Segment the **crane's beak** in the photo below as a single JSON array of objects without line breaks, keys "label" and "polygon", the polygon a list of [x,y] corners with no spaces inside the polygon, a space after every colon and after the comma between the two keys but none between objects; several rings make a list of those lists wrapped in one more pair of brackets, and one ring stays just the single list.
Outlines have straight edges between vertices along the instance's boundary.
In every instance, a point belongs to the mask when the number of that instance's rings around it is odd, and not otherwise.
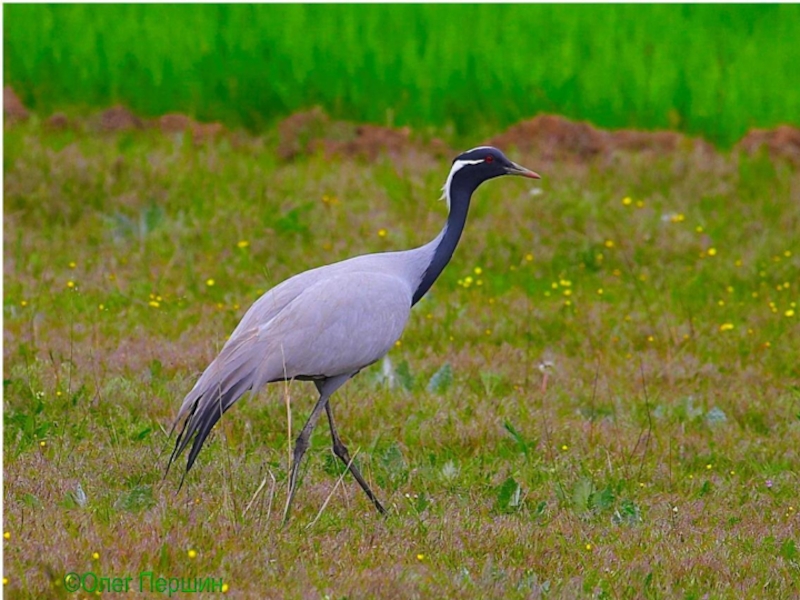
[{"label": "crane's beak", "polygon": [[512,162],[510,166],[506,167],[506,173],[510,175],[514,175],[521,176],[529,178],[537,179],[541,179],[540,175],[528,169],[517,164]]}]

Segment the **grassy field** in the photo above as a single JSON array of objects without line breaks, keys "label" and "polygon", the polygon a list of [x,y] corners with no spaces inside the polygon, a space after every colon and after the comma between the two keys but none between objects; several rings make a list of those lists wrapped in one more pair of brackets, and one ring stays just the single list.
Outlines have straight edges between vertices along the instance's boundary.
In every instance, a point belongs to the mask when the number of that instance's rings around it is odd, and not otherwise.
[{"label": "grassy field", "polygon": [[242,401],[223,418],[179,494],[179,471],[163,479],[170,443],[166,434],[183,397],[252,301],[263,291],[297,271],[360,253],[410,247],[431,240],[445,220],[445,205],[435,200],[450,163],[417,157],[372,163],[312,156],[282,164],[263,138],[224,139],[203,146],[152,131],[103,135],[46,131],[36,118],[4,132],[4,596],[8,598],[90,597],[65,591],[64,576],[71,571],[119,580],[152,572],[154,577],[222,580],[231,598],[792,598],[800,594],[798,470],[800,441],[799,172],[761,157],[680,155],[660,158],[629,155],[591,164],[543,163],[534,156],[511,156],[544,176],[539,185],[515,179],[488,183],[476,196],[462,245],[432,292],[418,307],[390,362],[367,369],[333,397],[343,438],[390,513],[381,519],[334,459],[324,425],[314,437],[290,524],[280,527],[289,455],[285,393],[291,397],[295,433],[313,404],[313,385],[296,382]]},{"label": "grassy field", "polygon": [[463,143],[541,112],[556,113],[605,127],[674,128],[703,136],[723,146],[731,145],[753,126],[772,127],[784,122],[800,125],[800,87],[795,71],[800,58],[800,7],[793,5],[680,6],[618,5],[397,5],[391,6],[253,5],[19,5],[4,6],[4,83],[14,85],[27,104],[44,115],[56,110],[83,111],[121,101],[140,114],[158,115],[175,110],[258,131],[294,111],[320,103],[334,117],[444,131]]}]

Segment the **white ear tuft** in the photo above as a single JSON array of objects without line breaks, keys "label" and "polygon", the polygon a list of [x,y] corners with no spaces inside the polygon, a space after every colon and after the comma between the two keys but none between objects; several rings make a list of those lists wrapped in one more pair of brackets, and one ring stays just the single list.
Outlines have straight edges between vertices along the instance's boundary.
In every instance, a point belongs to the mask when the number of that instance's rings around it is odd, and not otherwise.
[{"label": "white ear tuft", "polygon": [[450,189],[454,175],[462,168],[468,165],[475,165],[484,162],[484,159],[478,159],[474,160],[456,160],[453,165],[445,183],[442,188],[443,193],[440,199],[446,199],[448,208],[448,211],[450,208],[451,201],[450,194]]}]

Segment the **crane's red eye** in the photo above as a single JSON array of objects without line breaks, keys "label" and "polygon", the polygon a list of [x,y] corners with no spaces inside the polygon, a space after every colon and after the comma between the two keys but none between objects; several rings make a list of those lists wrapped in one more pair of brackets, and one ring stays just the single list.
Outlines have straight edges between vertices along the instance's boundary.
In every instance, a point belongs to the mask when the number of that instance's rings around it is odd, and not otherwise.
[{"label": "crane's red eye", "polygon": [[488,163],[492,163],[494,159],[492,155],[487,155],[485,159],[485,162]]}]

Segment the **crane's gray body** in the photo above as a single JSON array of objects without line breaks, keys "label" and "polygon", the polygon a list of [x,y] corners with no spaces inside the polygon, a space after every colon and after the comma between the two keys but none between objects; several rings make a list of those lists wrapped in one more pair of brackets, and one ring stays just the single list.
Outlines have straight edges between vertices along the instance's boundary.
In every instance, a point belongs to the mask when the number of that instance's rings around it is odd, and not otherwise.
[{"label": "crane's gray body", "polygon": [[184,419],[169,464],[192,442],[185,471],[190,469],[210,431],[222,415],[248,390],[257,390],[269,382],[298,379],[314,381],[320,396],[295,443],[284,521],[287,517],[297,483],[298,467],[308,446],[311,433],[323,409],[327,412],[335,454],[342,460],[379,511],[386,512],[352,461],[336,430],[329,401],[331,394],[359,371],[383,357],[401,336],[413,307],[431,287],[449,261],[458,243],[466,221],[472,192],[483,182],[502,175],[519,175],[538,178],[537,174],[511,162],[496,148],[480,147],[459,155],[454,161],[443,190],[450,210],[446,224],[439,235],[429,243],[411,250],[364,255],[310,270],[291,277],[264,294],[246,313],[218,355],[206,369],[182,403],[175,424]]},{"label": "crane's gray body", "polygon": [[246,313],[218,355],[205,371],[182,404],[178,417],[183,416],[199,401],[196,412],[203,413],[205,404],[230,395],[234,389],[240,394],[249,389],[258,389],[267,383],[287,379],[324,379],[342,375],[352,375],[383,357],[401,336],[410,314],[412,299],[432,258],[441,235],[431,242],[413,250],[364,255],[305,271],[284,281],[261,296]]}]

